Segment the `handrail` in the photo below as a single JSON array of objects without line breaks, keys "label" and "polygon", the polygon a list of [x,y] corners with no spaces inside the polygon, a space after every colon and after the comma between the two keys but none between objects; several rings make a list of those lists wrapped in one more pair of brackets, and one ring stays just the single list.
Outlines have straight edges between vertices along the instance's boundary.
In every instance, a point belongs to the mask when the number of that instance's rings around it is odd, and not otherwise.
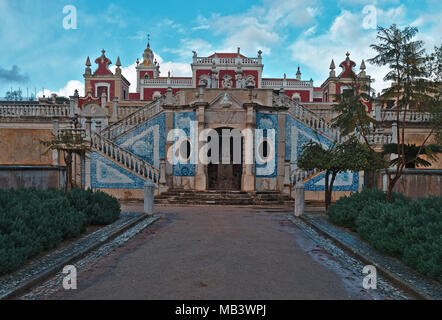
[{"label": "handrail", "polygon": [[138,109],[130,114],[124,118],[108,126],[101,131],[99,135],[102,135],[108,139],[112,140],[123,134],[127,132],[133,128],[146,121],[163,110],[162,105],[165,98],[161,97]]},{"label": "handrail", "polygon": [[58,105],[48,104],[29,105],[21,104],[15,104],[9,105],[0,105],[0,117],[8,117],[15,118],[23,116],[38,117],[65,117],[69,116],[69,104],[63,104]]},{"label": "handrail", "polygon": [[160,178],[160,170],[147,162],[143,159],[120,146],[116,144],[110,140],[96,133],[93,133],[91,139],[91,145],[92,149],[97,151],[114,161],[120,164],[124,168],[126,168],[144,179],[148,179],[153,181],[157,186]]},{"label": "handrail", "polygon": [[312,129],[318,132],[335,141],[342,142],[343,140],[339,129],[333,128],[331,123],[320,117],[315,113],[307,108],[299,104],[295,101],[289,97],[284,97],[288,103],[289,107],[288,112],[298,120],[305,124]]}]

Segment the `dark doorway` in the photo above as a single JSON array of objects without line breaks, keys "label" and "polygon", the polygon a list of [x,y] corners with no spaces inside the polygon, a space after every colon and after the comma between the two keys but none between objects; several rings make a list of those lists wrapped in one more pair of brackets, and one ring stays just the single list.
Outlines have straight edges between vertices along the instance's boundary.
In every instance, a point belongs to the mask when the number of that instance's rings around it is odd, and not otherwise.
[{"label": "dark doorway", "polygon": [[239,164],[234,163],[234,138],[230,136],[230,163],[222,163],[222,133],[223,129],[232,130],[232,128],[226,127],[218,128],[216,130],[219,136],[219,160],[218,164],[212,163],[208,163],[208,186],[210,190],[241,190],[242,165],[243,159],[242,151],[243,149],[243,139],[241,136],[241,143],[240,141],[241,150],[240,159],[241,159]]}]

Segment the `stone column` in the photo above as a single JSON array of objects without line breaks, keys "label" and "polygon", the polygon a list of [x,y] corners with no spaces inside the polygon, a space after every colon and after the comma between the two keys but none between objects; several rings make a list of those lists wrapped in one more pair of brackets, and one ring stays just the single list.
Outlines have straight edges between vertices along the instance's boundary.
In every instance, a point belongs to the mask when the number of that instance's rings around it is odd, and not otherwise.
[{"label": "stone column", "polygon": [[[54,150],[52,150],[52,164],[55,165],[60,165],[60,151]],[[57,119],[53,119],[53,134],[55,137],[58,136],[59,126],[59,119],[55,118]]]},{"label": "stone column", "polygon": [[102,129],[101,121],[96,121],[95,124],[95,131],[96,133],[100,133]]},{"label": "stone column", "polygon": [[160,162],[160,169],[159,188],[159,194],[160,194],[169,190],[168,189],[166,178],[166,161],[165,159],[161,159]]},{"label": "stone column", "polygon": [[[200,163],[199,158],[199,150],[198,150],[199,141],[195,141],[197,142],[197,146],[192,146],[198,149],[194,152],[196,152],[196,157],[197,165],[196,163],[195,182],[195,189],[198,190],[203,191],[207,190],[208,177],[207,176],[207,165]],[[206,103],[198,105],[197,118],[198,124],[198,128],[197,135],[195,140],[199,140],[199,134],[204,130],[205,126],[205,109]]]},{"label": "stone column", "polygon": [[285,162],[284,160],[284,172],[283,193],[289,195],[290,195],[291,184],[290,169],[290,161],[286,160]]},{"label": "stone column", "polygon": [[118,121],[118,97],[114,97],[113,102],[112,115],[110,119],[110,122],[114,123]]},{"label": "stone column", "polygon": [[254,153],[255,135],[254,131],[256,126],[255,119],[255,109],[254,111],[255,104],[249,103],[244,105],[247,111],[246,130],[244,130],[243,157],[243,167],[241,187],[241,191],[251,192],[255,191],[255,177],[254,166],[255,160]]},{"label": "stone column", "polygon": [[167,138],[168,134],[173,128],[173,117],[174,115],[172,110],[168,109],[165,108],[165,128],[166,142],[165,151],[166,159],[165,163],[166,167],[165,172],[166,185],[170,188],[173,188],[174,184],[173,179],[173,167],[172,162],[171,164],[172,159],[168,159],[169,148],[172,155],[172,151],[173,141],[168,141]]},{"label": "stone column", "polygon": [[156,187],[154,183],[150,180],[146,180],[144,186],[144,213],[150,216],[153,215],[154,209],[154,192]]},{"label": "stone column", "polygon": [[87,137],[91,138],[92,134],[91,128],[92,122],[91,117],[86,117],[86,122],[85,120],[86,128],[86,133]]},{"label": "stone column", "polygon": [[305,204],[305,187],[302,181],[300,181],[296,183],[295,188],[295,202],[294,215],[297,217],[301,216],[304,214]]},{"label": "stone column", "polygon": [[101,108],[105,108],[107,100],[107,97],[105,92],[103,92],[101,98]]},{"label": "stone column", "polygon": [[286,118],[285,113],[278,113],[278,140],[276,141],[277,155],[276,163],[277,165],[277,187],[279,191],[284,192],[285,182],[284,177],[285,179],[285,140],[286,136],[285,131],[285,122]]}]

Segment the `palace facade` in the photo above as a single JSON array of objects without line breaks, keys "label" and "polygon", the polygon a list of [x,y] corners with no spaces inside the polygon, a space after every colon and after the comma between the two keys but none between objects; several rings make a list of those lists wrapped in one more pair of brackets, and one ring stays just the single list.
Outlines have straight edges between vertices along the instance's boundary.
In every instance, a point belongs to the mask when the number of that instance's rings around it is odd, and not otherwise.
[{"label": "palace facade", "polygon": [[[304,80],[298,66],[296,77],[262,78],[264,66],[262,52],[258,51],[256,57],[246,57],[238,50],[234,53],[215,53],[207,57],[201,57],[194,51],[191,65],[192,77],[160,77],[160,67],[148,43],[141,60],[136,63],[137,83],[132,84],[122,75],[120,56],[116,60],[114,73],[108,68],[112,63],[104,50],[96,60],[94,69],[88,56],[84,76],[86,96],[80,97],[76,91],[70,98],[69,104],[57,104],[49,99],[41,99],[37,105],[0,105],[0,133],[5,144],[20,145],[33,151],[24,154],[10,148],[0,158],[0,164],[57,167],[63,167],[63,159],[57,152],[44,156],[37,140],[68,130],[80,132],[91,142],[91,152],[74,160],[74,178],[78,185],[100,189],[126,200],[142,198],[144,183],[148,180],[154,183],[161,198],[176,196],[181,191],[206,192],[213,191],[255,195],[269,195],[275,199],[291,199],[294,184],[305,183],[307,200],[322,200],[324,187],[324,172],[300,170],[296,165],[303,143],[317,141],[328,147],[342,138],[338,130],[333,128],[330,121],[334,116],[332,108],[338,94],[351,89],[354,82],[363,83],[370,81],[363,59],[358,68],[348,52],[336,68],[333,58],[330,64],[329,77],[319,86],[314,86],[313,80]],[[220,158],[236,144],[240,151],[238,157],[226,161],[206,163],[199,161],[202,145],[218,137]],[[334,187],[334,198],[362,188],[365,177],[362,172],[344,172],[337,177]],[[373,106],[367,102],[367,109],[372,116],[386,123],[382,131],[372,133],[372,141],[380,145],[394,140],[388,113],[381,105]],[[170,154],[176,154],[177,140],[188,149],[177,161],[170,161]],[[199,135],[208,128],[219,135],[206,140]],[[232,135],[229,144],[222,144],[222,138],[226,132]],[[410,116],[410,121],[423,124],[424,118],[419,122]],[[136,92],[130,92],[131,85],[136,86]],[[181,132],[178,138],[170,132]],[[241,133],[236,141],[233,133]]]}]

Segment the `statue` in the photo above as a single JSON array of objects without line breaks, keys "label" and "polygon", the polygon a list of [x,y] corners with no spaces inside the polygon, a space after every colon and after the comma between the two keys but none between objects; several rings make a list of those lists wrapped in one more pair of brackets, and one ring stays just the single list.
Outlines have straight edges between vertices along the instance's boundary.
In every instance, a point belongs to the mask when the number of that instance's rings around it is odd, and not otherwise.
[{"label": "statue", "polygon": [[232,88],[232,77],[231,77],[227,75],[223,77],[222,84],[223,88],[228,88],[228,89]]},{"label": "statue", "polygon": [[246,87],[253,87],[251,86],[255,87],[255,83],[254,76],[250,75],[248,75],[246,79]]}]

